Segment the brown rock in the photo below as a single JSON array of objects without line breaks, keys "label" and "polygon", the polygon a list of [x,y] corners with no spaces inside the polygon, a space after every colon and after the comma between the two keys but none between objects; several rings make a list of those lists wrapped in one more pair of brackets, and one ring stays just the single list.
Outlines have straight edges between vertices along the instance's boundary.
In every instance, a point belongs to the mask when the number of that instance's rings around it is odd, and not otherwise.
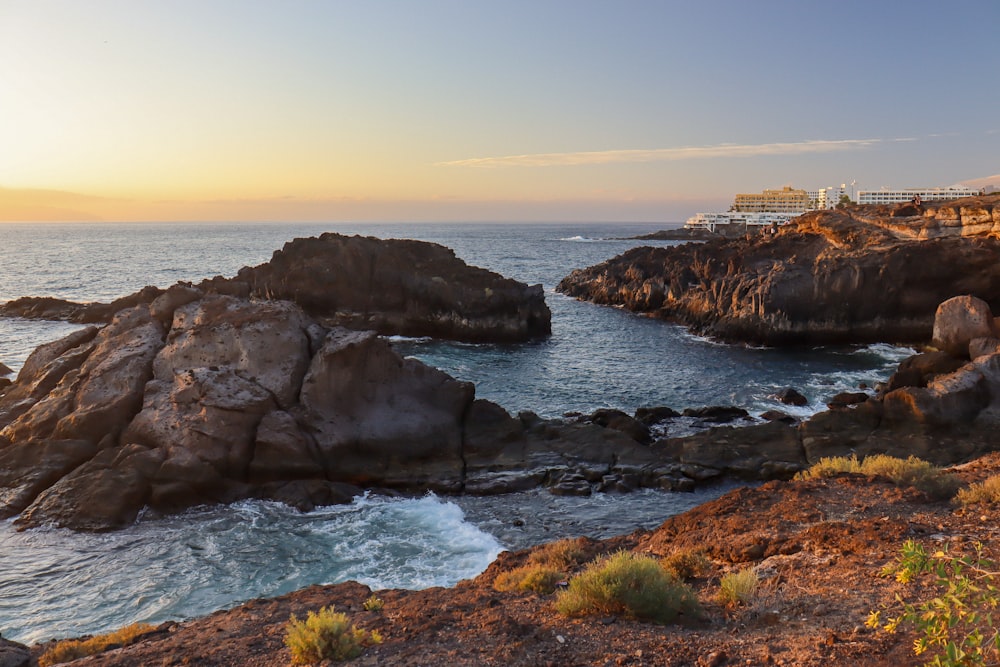
[{"label": "brown rock", "polygon": [[[959,293],[974,293],[990,303],[1000,303],[1000,241],[989,235],[963,235],[961,214],[956,211],[957,227],[946,229],[938,207],[926,206],[929,218],[895,218],[877,207],[811,212],[797,218],[776,236],[723,239],[666,248],[636,248],[599,265],[575,271],[560,282],[557,291],[601,304],[614,305],[685,324],[705,334],[722,339],[771,345],[876,342],[881,341],[925,343],[932,336],[937,305]],[[1000,195],[993,195],[976,204],[996,211]]]},{"label": "brown rock", "polygon": [[386,342],[371,332],[355,332],[335,328],[313,359],[303,381],[300,396],[302,411],[300,422],[312,435],[327,467],[329,478],[360,485],[459,490],[462,483],[462,416],[474,401],[474,387],[414,360],[400,358]]},{"label": "brown rock", "polygon": [[969,357],[974,360],[980,357],[995,354],[1000,351],[1000,338],[993,336],[986,337],[974,338],[969,342]]},{"label": "brown rock", "polygon": [[472,341],[523,341],[548,335],[551,331],[550,316],[541,285],[530,286],[464,263],[449,249],[436,244],[417,241],[373,238],[326,233],[317,238],[294,240],[275,253],[269,263],[242,269],[234,280],[247,284],[254,296],[292,300],[325,324],[411,336],[425,336]]},{"label": "brown rock", "polygon": [[947,353],[959,358],[969,358],[969,342],[976,338],[993,336],[993,316],[989,304],[975,296],[965,295],[951,298],[941,303],[935,314],[932,342],[934,346]]}]

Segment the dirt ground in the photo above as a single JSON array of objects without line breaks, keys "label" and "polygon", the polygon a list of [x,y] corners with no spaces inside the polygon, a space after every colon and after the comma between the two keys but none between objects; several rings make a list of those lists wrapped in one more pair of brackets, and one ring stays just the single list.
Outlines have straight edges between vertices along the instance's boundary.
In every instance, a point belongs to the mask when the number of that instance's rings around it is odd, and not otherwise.
[{"label": "dirt ground", "polygon": [[[404,666],[522,666],[627,665],[688,666],[753,665],[915,665],[924,662],[911,653],[915,633],[902,629],[893,635],[864,626],[870,610],[895,608],[897,593],[912,599],[919,590],[878,574],[897,555],[904,540],[913,538],[929,547],[949,545],[953,552],[981,541],[993,554],[1000,553],[996,508],[977,506],[964,509],[947,501],[933,501],[918,490],[898,488],[885,479],[842,476],[825,480],[802,482],[772,482],[756,488],[741,488],[666,521],[661,527],[601,542],[586,541],[586,551],[595,556],[623,548],[662,557],[681,549],[703,549],[712,563],[708,573],[690,582],[705,608],[705,618],[668,626],[614,617],[565,618],[554,609],[553,596],[495,591],[492,584],[498,574],[524,563],[529,552],[503,553],[481,576],[446,589],[376,591],[385,604],[381,612],[365,611],[362,605],[373,591],[357,583],[312,587],[278,598],[255,601],[190,622],[164,624],[137,644],[71,663],[75,665],[260,667],[290,664],[290,653],[282,642],[288,617],[333,604],[361,628],[380,631],[385,640],[348,664]],[[722,574],[753,565],[763,581],[751,603],[731,609],[716,600]],[[1000,472],[1000,456],[992,455],[954,470],[966,483]],[[33,647],[36,658],[44,647]]]}]

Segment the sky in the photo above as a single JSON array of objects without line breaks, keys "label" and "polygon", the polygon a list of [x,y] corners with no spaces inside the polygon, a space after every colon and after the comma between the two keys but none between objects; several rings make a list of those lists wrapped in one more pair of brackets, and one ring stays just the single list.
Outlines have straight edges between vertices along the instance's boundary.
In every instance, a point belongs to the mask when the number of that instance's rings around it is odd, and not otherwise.
[{"label": "sky", "polygon": [[996,0],[696,0],[324,0],[0,0],[0,220],[472,221],[682,222],[697,211],[726,210],[736,194],[788,185],[809,190],[855,182],[858,189],[1000,184],[1000,3]]}]

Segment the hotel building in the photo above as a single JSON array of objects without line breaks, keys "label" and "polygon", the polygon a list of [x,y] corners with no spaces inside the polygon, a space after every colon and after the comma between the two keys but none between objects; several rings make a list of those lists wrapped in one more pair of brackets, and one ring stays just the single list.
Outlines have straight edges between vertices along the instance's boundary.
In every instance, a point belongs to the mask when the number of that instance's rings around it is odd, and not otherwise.
[{"label": "hotel building", "polygon": [[859,190],[857,194],[857,204],[889,204],[912,201],[918,195],[922,201],[946,200],[977,195],[979,191],[963,186],[952,186],[948,187],[894,189],[882,188],[878,190]]}]

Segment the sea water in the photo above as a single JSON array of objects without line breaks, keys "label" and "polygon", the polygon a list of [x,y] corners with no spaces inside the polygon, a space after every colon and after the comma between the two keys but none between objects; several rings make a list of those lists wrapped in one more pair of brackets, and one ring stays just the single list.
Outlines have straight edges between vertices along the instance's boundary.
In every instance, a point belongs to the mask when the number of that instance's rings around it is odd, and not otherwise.
[{"label": "sea water", "polygon": [[[511,412],[530,410],[547,417],[608,407],[632,412],[642,406],[738,405],[756,414],[773,407],[807,417],[838,392],[884,380],[909,350],[888,345],[786,350],[723,345],[690,334],[683,328],[620,310],[577,301],[554,292],[555,284],[574,269],[599,263],[639,244],[670,245],[676,242],[641,242],[624,238],[657,230],[663,225],[497,224],[118,224],[0,224],[0,302],[23,296],[52,296],[79,301],[109,301],[149,285],[164,287],[179,281],[234,275],[241,266],[259,264],[292,238],[331,232],[433,241],[453,248],[461,259],[528,283],[541,283],[553,315],[553,335],[545,340],[518,345],[468,344],[393,338],[396,349],[476,385],[477,396],[495,401]],[[132,622],[192,618],[255,597],[285,593],[310,584],[355,579],[376,588],[448,585],[481,572],[501,550],[519,548],[566,536],[606,537],[657,525],[666,518],[724,491],[722,486],[687,495],[648,491],[623,496],[557,497],[538,491],[496,498],[360,498],[351,504],[302,513],[274,503],[246,502],[227,507],[199,508],[178,517],[144,518],[132,527],[112,534],[90,535],[49,528],[17,533],[10,520],[0,525],[0,634],[25,642],[104,631]],[[79,328],[67,323],[0,319],[0,361],[17,370],[34,347]],[[776,403],[774,393],[791,385],[809,397],[810,405],[794,409]]]}]

